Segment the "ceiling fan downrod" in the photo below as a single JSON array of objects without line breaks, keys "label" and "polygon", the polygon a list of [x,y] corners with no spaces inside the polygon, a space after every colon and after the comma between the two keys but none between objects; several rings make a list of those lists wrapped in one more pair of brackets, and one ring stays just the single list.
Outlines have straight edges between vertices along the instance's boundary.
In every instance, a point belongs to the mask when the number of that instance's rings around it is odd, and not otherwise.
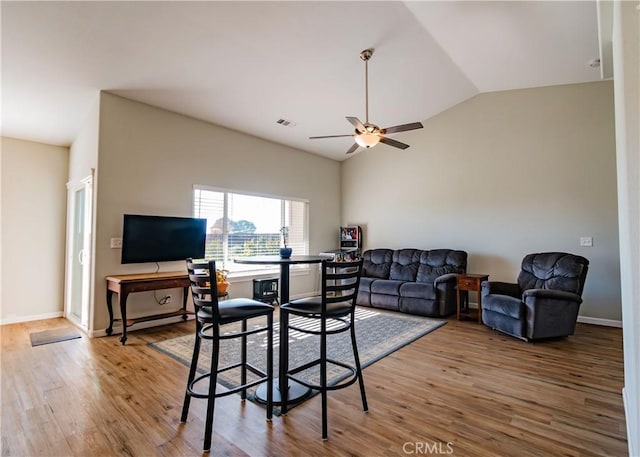
[{"label": "ceiling fan downrod", "polygon": [[368,112],[369,114],[368,105],[368,62],[372,56],[374,49],[372,48],[363,50],[360,54],[360,58],[365,62],[365,112],[366,118],[365,125],[369,125],[369,121]]}]

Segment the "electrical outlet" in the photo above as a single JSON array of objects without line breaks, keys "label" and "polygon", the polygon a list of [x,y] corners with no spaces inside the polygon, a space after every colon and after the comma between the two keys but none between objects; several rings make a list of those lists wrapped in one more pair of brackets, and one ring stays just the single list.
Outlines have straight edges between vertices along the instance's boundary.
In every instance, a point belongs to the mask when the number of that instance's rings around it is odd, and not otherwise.
[{"label": "electrical outlet", "polygon": [[113,249],[121,249],[122,247],[122,238],[111,238],[110,241],[110,248]]},{"label": "electrical outlet", "polygon": [[588,237],[580,237],[580,246],[587,247],[592,247],[593,245],[593,237],[592,237],[586,236]]}]

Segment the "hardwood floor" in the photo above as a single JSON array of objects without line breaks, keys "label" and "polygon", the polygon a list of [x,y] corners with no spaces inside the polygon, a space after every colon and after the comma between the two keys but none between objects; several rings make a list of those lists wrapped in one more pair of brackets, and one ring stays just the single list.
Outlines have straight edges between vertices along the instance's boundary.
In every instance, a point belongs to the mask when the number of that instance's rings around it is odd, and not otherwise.
[{"label": "hardwood floor", "polygon": [[[579,324],[575,337],[533,344],[504,336],[476,323],[449,319],[447,325],[364,369],[370,412],[362,413],[357,385],[329,394],[329,441],[320,440],[320,397],[315,397],[268,424],[263,409],[234,395],[220,399],[216,407],[212,456],[391,456],[420,455],[485,456],[627,456],[627,446],[621,391],[623,384],[622,330]],[[64,318],[1,326],[2,456],[192,456],[201,454],[205,401],[193,399],[188,423],[178,422],[188,368],[147,345],[151,342],[191,332],[194,324],[190,322],[131,332],[126,346],[121,346],[117,336],[91,339],[83,338],[31,348],[29,332],[71,325]]]}]

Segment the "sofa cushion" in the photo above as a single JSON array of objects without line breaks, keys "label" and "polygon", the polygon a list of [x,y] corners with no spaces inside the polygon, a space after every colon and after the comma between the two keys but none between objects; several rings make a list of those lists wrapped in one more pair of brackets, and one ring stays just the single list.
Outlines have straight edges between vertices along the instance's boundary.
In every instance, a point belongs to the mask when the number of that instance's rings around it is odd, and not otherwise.
[{"label": "sofa cushion", "polygon": [[483,298],[482,305],[483,310],[488,310],[498,314],[502,314],[517,319],[521,319],[523,315],[524,309],[523,311],[524,306],[520,299],[506,295],[492,294],[494,295],[489,295]]},{"label": "sofa cushion", "polygon": [[371,296],[370,292],[359,289],[358,291],[357,298],[357,304],[363,306],[371,306],[370,296]]},{"label": "sofa cushion", "polygon": [[521,338],[525,338],[525,328],[524,321],[522,321],[501,313],[489,310],[483,307],[482,314],[482,320],[485,325],[494,329],[498,329],[502,332]]},{"label": "sofa cushion", "polygon": [[437,301],[418,298],[400,297],[399,310],[402,312],[419,315],[433,317],[441,317]]},{"label": "sofa cushion", "polygon": [[377,279],[371,283],[371,293],[389,295],[393,295],[400,296],[400,287],[405,281]]},{"label": "sofa cushion", "polygon": [[371,284],[376,280],[375,278],[365,277],[360,277],[359,291],[370,292],[371,288]]},{"label": "sofa cushion", "polygon": [[433,283],[404,282],[400,287],[400,297],[416,298],[436,300],[436,290]]},{"label": "sofa cushion", "polygon": [[419,282],[429,283],[433,283],[436,278],[442,275],[450,273],[462,273],[466,272],[467,253],[463,251],[444,249],[435,249],[427,251],[422,251],[419,260],[419,266],[415,280]]},{"label": "sofa cushion", "polygon": [[389,279],[393,280],[408,281],[415,281],[419,265],[420,256],[422,251],[415,249],[401,249],[393,252],[393,259],[390,270]]},{"label": "sofa cushion", "polygon": [[372,307],[376,308],[380,308],[389,310],[398,311],[399,309],[399,305],[400,297],[397,295],[377,294],[373,293],[370,296],[370,303]]},{"label": "sofa cushion", "polygon": [[388,279],[390,271],[393,255],[393,251],[390,249],[374,249],[363,252],[363,271],[362,276],[375,278]]},{"label": "sofa cushion", "polygon": [[575,293],[581,295],[589,262],[586,258],[579,256],[565,253],[555,252],[543,253],[530,254],[524,257],[522,264],[521,271],[518,277],[518,283],[523,291],[530,289],[552,289]]}]

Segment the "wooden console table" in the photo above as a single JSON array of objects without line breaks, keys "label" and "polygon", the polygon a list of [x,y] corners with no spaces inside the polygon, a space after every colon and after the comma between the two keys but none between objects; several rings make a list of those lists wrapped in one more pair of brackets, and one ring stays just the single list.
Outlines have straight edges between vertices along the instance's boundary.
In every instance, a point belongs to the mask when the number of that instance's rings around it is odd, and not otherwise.
[{"label": "wooden console table", "polygon": [[489,275],[481,274],[459,274],[457,277],[457,318],[459,321],[463,317],[469,317],[474,318],[473,314],[470,312],[468,296],[467,295],[464,305],[462,302],[461,291],[473,291],[477,292],[477,301],[478,303],[477,318],[478,323],[482,323],[482,314],[481,291],[481,283],[488,280]]},{"label": "wooden console table", "polygon": [[[110,321],[109,327],[105,330],[108,335],[112,335],[114,319],[113,314],[112,299],[113,293],[119,294],[119,303],[123,328],[120,340],[123,345],[127,342],[127,328],[135,323],[176,316],[182,316],[182,320],[186,320],[188,313],[186,307],[187,303],[188,291],[190,285],[189,278],[186,272],[182,271],[171,272],[142,274],[116,275],[106,277],[107,285],[106,298]],[[166,289],[172,288],[183,288],[183,306],[179,310],[130,319],[126,317],[127,298],[130,293]]]}]

